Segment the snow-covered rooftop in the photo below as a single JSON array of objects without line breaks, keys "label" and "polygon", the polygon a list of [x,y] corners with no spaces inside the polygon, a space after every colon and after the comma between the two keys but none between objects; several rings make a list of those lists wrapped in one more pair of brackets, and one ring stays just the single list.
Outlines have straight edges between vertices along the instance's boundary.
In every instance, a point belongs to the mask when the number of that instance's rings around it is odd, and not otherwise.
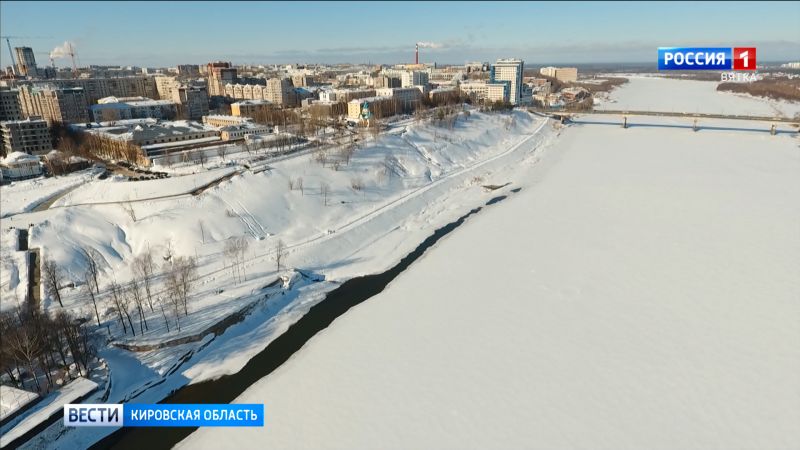
[{"label": "snow-covered rooftop", "polygon": [[4,158],[0,162],[0,163],[5,164],[12,164],[21,162],[26,161],[39,161],[39,158],[36,156],[21,152],[17,151],[9,154]]},{"label": "snow-covered rooftop", "polygon": [[38,398],[38,394],[28,391],[5,385],[0,385],[0,420],[4,419],[37,398]]}]

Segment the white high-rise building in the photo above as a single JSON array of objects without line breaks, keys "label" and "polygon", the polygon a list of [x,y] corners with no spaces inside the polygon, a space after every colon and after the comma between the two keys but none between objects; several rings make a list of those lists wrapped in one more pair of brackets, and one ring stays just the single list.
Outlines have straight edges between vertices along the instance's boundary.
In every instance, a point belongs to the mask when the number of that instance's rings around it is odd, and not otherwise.
[{"label": "white high-rise building", "polygon": [[401,87],[423,86],[427,86],[429,81],[429,75],[427,72],[419,71],[404,71],[401,75]]},{"label": "white high-rise building", "polygon": [[516,105],[520,103],[520,95],[523,75],[524,63],[522,60],[514,59],[498,59],[496,63],[492,65],[490,76],[491,83],[505,83],[508,88],[508,100],[511,104]]}]

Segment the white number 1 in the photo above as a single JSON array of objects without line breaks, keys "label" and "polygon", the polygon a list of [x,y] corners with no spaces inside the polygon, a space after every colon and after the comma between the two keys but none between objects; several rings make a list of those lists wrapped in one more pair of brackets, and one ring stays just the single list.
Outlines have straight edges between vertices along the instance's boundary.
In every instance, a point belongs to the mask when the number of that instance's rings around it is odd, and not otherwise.
[{"label": "white number 1", "polygon": [[748,51],[747,51],[740,53],[740,59],[741,57],[744,61],[744,67],[748,69],[749,65]]}]

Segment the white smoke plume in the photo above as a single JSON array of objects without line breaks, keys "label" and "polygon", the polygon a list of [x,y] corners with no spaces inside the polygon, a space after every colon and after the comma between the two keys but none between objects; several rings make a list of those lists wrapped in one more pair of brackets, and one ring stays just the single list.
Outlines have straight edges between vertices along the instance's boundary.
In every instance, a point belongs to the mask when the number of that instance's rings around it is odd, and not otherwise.
[{"label": "white smoke plume", "polygon": [[66,41],[63,44],[53,49],[50,53],[50,58],[56,59],[59,58],[64,58],[69,56],[71,52],[74,52],[75,46],[74,42]]},{"label": "white smoke plume", "polygon": [[420,48],[430,48],[434,49],[441,48],[444,46],[440,43],[428,42],[417,42],[417,46]]}]

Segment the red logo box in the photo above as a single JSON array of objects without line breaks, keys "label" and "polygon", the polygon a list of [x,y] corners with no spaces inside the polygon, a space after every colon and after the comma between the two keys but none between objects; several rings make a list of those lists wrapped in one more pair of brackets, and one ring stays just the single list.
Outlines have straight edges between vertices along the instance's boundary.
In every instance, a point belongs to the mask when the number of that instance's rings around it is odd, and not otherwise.
[{"label": "red logo box", "polygon": [[746,48],[740,47],[733,49],[733,70],[756,70],[756,48]]}]

